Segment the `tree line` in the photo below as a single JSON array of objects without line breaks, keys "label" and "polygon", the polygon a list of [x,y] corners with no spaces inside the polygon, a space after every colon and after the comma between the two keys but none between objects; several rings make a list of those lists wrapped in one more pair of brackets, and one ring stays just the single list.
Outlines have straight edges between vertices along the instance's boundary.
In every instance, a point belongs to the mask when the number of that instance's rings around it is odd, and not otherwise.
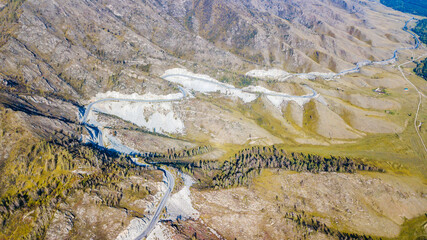
[{"label": "tree line", "polygon": [[167,152],[164,157],[170,160],[174,160],[176,159],[190,157],[210,152],[212,148],[210,145],[206,145],[204,146],[199,146],[194,148],[181,150],[180,151],[176,151],[175,148],[168,149]]},{"label": "tree line", "polygon": [[278,149],[274,146],[270,147],[262,147],[254,146],[254,147],[242,150],[237,153],[232,160],[224,162],[220,172],[213,180],[213,184],[218,187],[225,187],[247,185],[251,182],[254,177],[258,176],[263,168],[277,168],[300,172],[310,172],[314,173],[325,172],[344,172],[353,173],[357,170],[372,171],[384,171],[374,166],[372,166],[359,162],[347,157],[337,157],[333,156],[327,157],[322,157],[318,155],[308,154],[293,152],[289,154],[284,149]]},{"label": "tree line", "polygon": [[320,233],[326,234],[326,235],[334,237],[341,240],[372,240],[374,239],[370,236],[362,235],[354,233],[348,233],[329,228],[326,224],[323,223],[318,220],[316,220],[307,216],[304,212],[302,213],[287,212],[285,215],[285,218],[290,220],[296,223],[300,226],[302,226],[313,230]]},{"label": "tree line", "polygon": [[[317,155],[294,152],[288,153],[283,149],[279,149],[275,146],[256,146],[239,151],[230,160],[224,161],[221,165],[216,161],[200,161],[189,163],[181,167],[182,171],[192,174],[200,178],[208,176],[212,177],[211,181],[208,186],[218,188],[227,188],[237,186],[245,186],[250,185],[252,179],[260,175],[262,170],[267,168],[274,169],[283,169],[292,171],[317,173],[322,172],[340,172],[353,173],[357,171],[373,171],[384,172],[384,170],[372,165],[364,163],[360,160],[347,157],[335,156],[324,157]],[[180,162],[181,166],[184,163]]]},{"label": "tree line", "polygon": [[33,229],[25,237],[32,238],[43,238],[52,217],[59,203],[64,201],[69,195],[77,191],[90,191],[99,197],[97,204],[113,207],[120,207],[124,194],[133,195],[142,198],[153,193],[148,187],[135,183],[127,184],[125,190],[122,183],[129,180],[131,176],[139,176],[161,182],[161,174],[155,174],[145,167],[135,166],[129,157],[106,151],[81,144],[77,139],[65,136],[62,140],[58,138],[48,141],[41,141],[31,144],[25,143],[16,145],[16,150],[12,151],[4,167],[0,171],[3,177],[0,182],[0,231],[6,236],[13,236],[14,232],[8,232],[8,229],[17,224],[15,216],[34,210],[39,213],[35,216]]},{"label": "tree line", "polygon": [[202,146],[198,146],[193,148],[180,150],[176,150],[175,148],[171,148],[167,149],[166,153],[148,152],[143,153],[141,156],[147,160],[159,162],[169,162],[166,160],[174,160],[183,159],[203,154],[210,152],[213,148],[209,145],[204,145]]}]

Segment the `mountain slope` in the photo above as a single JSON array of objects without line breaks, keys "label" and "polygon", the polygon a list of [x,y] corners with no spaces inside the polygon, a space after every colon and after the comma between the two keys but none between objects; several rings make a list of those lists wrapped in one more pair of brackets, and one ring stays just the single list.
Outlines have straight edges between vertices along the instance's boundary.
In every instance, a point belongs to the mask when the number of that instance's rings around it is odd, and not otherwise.
[{"label": "mountain slope", "polygon": [[[420,136],[427,137],[427,130],[421,123],[427,121],[426,108],[415,114],[418,95],[394,65],[409,61],[404,73],[412,69],[411,60],[425,53],[425,45],[413,50],[414,36],[401,28],[411,29],[415,21],[405,14],[385,7],[376,1],[326,0],[145,0],[141,1],[121,0],[80,1],[76,0],[0,0],[0,238],[112,238],[127,236],[127,229],[141,230],[146,217],[155,210],[165,184],[161,182],[161,172],[133,165],[128,154],[140,152],[147,162],[168,164],[171,169],[179,169],[193,176],[199,182],[185,194],[186,205],[199,212],[206,223],[197,218],[165,221],[153,231],[157,234],[165,229],[185,239],[198,236],[220,237],[211,227],[227,238],[234,238],[239,235],[281,239],[285,236],[332,239],[341,236],[361,237],[367,234],[380,237],[398,237],[401,228],[416,224],[421,237],[423,217],[416,217],[425,212],[426,152],[422,148],[411,124],[417,114]],[[427,93],[425,81],[412,74],[409,78],[423,93]],[[374,224],[365,224],[368,219],[380,219]],[[177,193],[183,183],[177,176]]]}]

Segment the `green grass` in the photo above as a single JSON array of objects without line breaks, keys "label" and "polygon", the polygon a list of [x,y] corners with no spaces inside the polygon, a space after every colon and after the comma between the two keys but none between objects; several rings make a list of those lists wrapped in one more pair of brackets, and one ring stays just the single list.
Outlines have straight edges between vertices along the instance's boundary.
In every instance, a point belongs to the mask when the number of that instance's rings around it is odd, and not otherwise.
[{"label": "green grass", "polygon": [[[344,156],[361,158],[374,163],[380,167],[396,174],[411,175],[419,176],[423,178],[427,178],[427,165],[426,163],[427,155],[422,148],[420,141],[413,126],[417,99],[415,92],[403,92],[403,89],[390,89],[390,96],[379,96],[371,92],[369,88],[363,91],[369,96],[394,100],[401,104],[401,108],[396,110],[392,110],[392,114],[386,114],[387,120],[398,124],[403,127],[406,121],[407,126],[402,133],[378,134],[367,134],[365,137],[342,144],[332,144],[327,146],[304,144],[299,144],[293,140],[295,136],[289,132],[281,121],[273,117],[260,98],[249,104],[237,104],[224,98],[211,98],[199,96],[204,100],[209,102],[229,112],[233,115],[241,117],[242,115],[249,120],[254,122],[261,127],[273,135],[283,140],[284,143],[277,146],[285,149],[290,152],[297,152],[310,153],[325,156]],[[301,128],[291,121],[288,120],[289,124],[296,129],[304,132],[306,136],[328,140],[320,136],[315,132],[317,124],[317,114],[314,103],[310,102],[305,105],[303,120],[303,127]],[[247,143],[242,145],[224,144],[214,145],[214,147],[224,150],[227,153],[219,160],[223,161],[233,157],[235,153],[249,145]],[[427,118],[427,112],[422,108],[418,120],[426,122]],[[415,76],[411,76],[410,80],[420,86],[423,80]],[[341,116],[346,122],[350,122],[351,115],[345,114]],[[284,111],[284,117],[291,120],[289,111]],[[362,110],[369,110],[358,107],[346,101],[343,102]],[[424,139],[427,139],[427,135],[424,129],[423,134]],[[376,112],[384,114],[384,110]]]},{"label": "green grass", "polygon": [[405,221],[401,228],[401,231],[399,236],[398,239],[405,240],[423,240],[427,239],[427,213],[424,214],[418,217],[408,220]]},{"label": "green grass", "polygon": [[399,140],[399,138],[392,134],[384,134],[382,135],[371,135],[354,143],[327,146],[309,145],[304,145],[284,146],[288,151],[292,151],[317,154],[323,156],[335,155],[336,156],[343,156],[360,158],[375,162],[381,167],[387,170],[391,170],[397,173],[405,174],[409,174],[409,171],[416,175],[427,177],[425,163],[422,156],[418,156],[405,142]]},{"label": "green grass", "polygon": [[308,131],[316,132],[318,124],[317,118],[318,120],[318,114],[316,108],[315,102],[313,101],[309,101],[304,107],[303,124],[303,128],[310,130]]}]

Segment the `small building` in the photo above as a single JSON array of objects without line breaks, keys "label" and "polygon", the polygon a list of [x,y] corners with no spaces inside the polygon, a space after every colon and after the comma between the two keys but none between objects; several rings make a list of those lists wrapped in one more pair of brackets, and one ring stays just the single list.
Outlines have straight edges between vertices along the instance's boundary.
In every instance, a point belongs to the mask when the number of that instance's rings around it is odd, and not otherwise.
[{"label": "small building", "polygon": [[404,88],[404,91],[408,91],[409,89],[408,88]]},{"label": "small building", "polygon": [[373,91],[379,94],[385,94],[386,92],[385,93],[385,88],[381,88],[379,87],[373,90]]}]

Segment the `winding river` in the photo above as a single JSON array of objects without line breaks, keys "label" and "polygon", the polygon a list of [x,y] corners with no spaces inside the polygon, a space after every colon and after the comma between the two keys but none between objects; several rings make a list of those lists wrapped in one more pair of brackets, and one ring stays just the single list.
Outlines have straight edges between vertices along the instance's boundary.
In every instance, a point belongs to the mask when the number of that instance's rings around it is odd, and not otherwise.
[{"label": "winding river", "polygon": [[[95,123],[88,123],[88,116],[95,105],[104,102],[136,102],[151,103],[174,102],[181,101],[188,97],[186,90],[180,86],[178,87],[182,94],[182,97],[167,99],[135,99],[113,98],[109,98],[98,100],[87,105],[81,117],[81,124],[85,126],[89,133],[89,141],[101,147],[104,147],[102,128]],[[230,85],[208,79],[181,74],[171,74],[162,76],[163,80],[168,80],[168,78],[177,77],[185,77],[196,81],[207,82],[211,84],[215,84],[223,88],[240,91],[253,94],[290,98],[304,98],[308,99],[316,97],[318,95],[315,90],[306,85],[304,86],[311,90],[312,94],[300,96],[295,96],[277,92],[267,92],[253,91],[249,89],[240,89]],[[164,168],[158,167],[156,169],[163,171],[165,177],[165,181],[168,187],[156,210],[155,214],[151,219],[145,230],[137,237],[138,240],[148,236],[155,226],[166,203],[174,187],[175,180],[172,174]],[[333,74],[338,77],[350,73],[359,72],[362,66],[378,64],[387,64],[396,61],[400,50],[416,49],[420,46],[420,42],[415,34],[407,29],[408,23],[416,19],[412,18],[405,22],[403,29],[406,32],[412,35],[415,40],[415,44],[413,47],[399,48],[393,51],[393,55],[391,58],[380,61],[369,61],[369,60],[358,62],[354,68],[349,69]],[[142,164],[137,162],[132,162],[136,165],[143,166],[147,166],[146,164]],[[143,154],[139,152],[133,152],[136,154]],[[298,76],[298,74],[294,74],[291,76]]]}]

